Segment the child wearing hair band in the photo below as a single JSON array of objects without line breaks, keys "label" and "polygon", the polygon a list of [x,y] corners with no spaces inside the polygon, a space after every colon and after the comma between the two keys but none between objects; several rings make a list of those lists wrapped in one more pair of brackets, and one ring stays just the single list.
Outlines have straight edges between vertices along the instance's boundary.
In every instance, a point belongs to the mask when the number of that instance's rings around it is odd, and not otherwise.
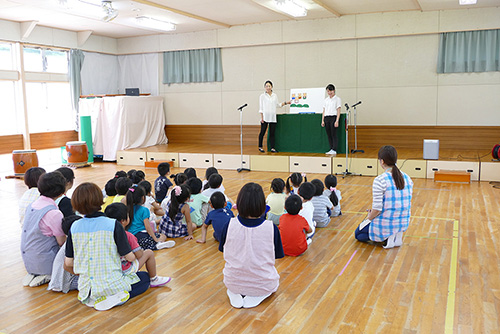
[{"label": "child wearing hair band", "polygon": [[275,225],[279,225],[279,221],[281,216],[284,212],[285,206],[285,201],[287,197],[284,192],[285,184],[284,180],[280,178],[274,178],[271,183],[271,189],[272,193],[268,195],[266,199],[266,203],[270,208],[267,214],[267,219],[271,220]]},{"label": "child wearing hair band", "polygon": [[331,217],[336,217],[342,215],[341,210],[340,201],[342,200],[341,191],[337,189],[337,178],[331,174],[326,176],[324,181],[326,189],[324,190],[323,194],[329,198],[333,205],[333,209],[331,213]]},{"label": "child wearing hair band", "polygon": [[291,174],[290,175],[286,181],[286,192],[288,195],[293,194],[298,194],[298,189],[303,182],[307,182],[307,178],[305,173],[301,173],[295,172]]},{"label": "child wearing hair band", "polygon": [[175,245],[175,241],[172,240],[166,241],[166,235],[162,235],[154,232],[149,220],[150,216],[150,211],[143,206],[146,196],[144,188],[137,185],[130,187],[126,195],[126,200],[129,218],[131,223],[128,227],[128,231],[136,237],[140,246],[144,249],[156,250],[166,248],[170,248]]},{"label": "child wearing hair band", "polygon": [[[188,179],[187,175],[183,173],[177,173],[179,174],[174,174],[170,176],[174,181],[175,185],[179,186],[185,183]],[[171,192],[166,194],[165,198],[162,200],[161,205],[162,209],[166,212],[168,211],[168,208],[171,198],[170,196]]]},{"label": "child wearing hair band", "polygon": [[186,203],[190,197],[190,193],[189,188],[185,185],[180,185],[173,188],[170,195],[171,200],[169,205],[168,210],[162,218],[159,229],[162,234],[168,237],[172,238],[185,237],[184,240],[189,240],[193,239],[193,231],[197,226],[191,221],[190,208],[188,204]]}]

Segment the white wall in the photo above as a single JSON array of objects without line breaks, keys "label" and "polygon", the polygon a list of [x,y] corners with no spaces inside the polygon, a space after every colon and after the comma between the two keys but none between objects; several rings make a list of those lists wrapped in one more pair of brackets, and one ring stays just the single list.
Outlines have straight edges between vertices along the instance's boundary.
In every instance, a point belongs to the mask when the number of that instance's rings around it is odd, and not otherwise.
[{"label": "white wall", "polygon": [[[215,47],[221,47],[224,77],[222,83],[182,84],[163,85],[160,78],[160,93],[165,99],[165,110],[168,124],[239,124],[239,115],[235,108],[245,103],[249,105],[244,112],[244,124],[258,124],[258,97],[263,91],[263,81],[272,80],[279,100],[287,98],[291,88],[312,87],[325,87],[329,82],[336,85],[338,94],[344,102],[351,104],[359,100],[363,101],[358,110],[358,125],[500,125],[500,72],[461,74],[436,74],[439,32],[481,29],[500,29],[500,8],[424,12],[400,12],[343,16],[339,18],[299,21],[287,21],[241,26],[195,33],[154,35],[142,37],[116,39],[92,36],[81,49],[116,54],[126,54]],[[76,33],[37,26],[27,42],[66,47],[76,47]],[[0,39],[19,40],[19,23],[0,21]],[[163,66],[160,56],[160,74]]]},{"label": "white wall", "polygon": [[460,74],[436,74],[436,65],[440,32],[500,28],[500,8],[426,12],[403,12],[346,16],[338,18],[304,21],[289,21],[250,25],[197,33],[150,36],[146,39],[126,38],[118,40],[118,53],[154,52],[195,48],[221,47],[224,76],[223,83],[161,85],[160,92],[165,98],[167,124],[239,124],[239,114],[234,110],[242,104],[249,103],[244,113],[244,124],[258,124],[258,96],[262,93],[264,80],[272,80],[280,100],[288,97],[291,88],[312,87],[325,87],[329,82],[336,85],[338,94],[344,102],[352,104],[359,100],[363,101],[358,110],[358,125],[500,125],[500,72]]}]

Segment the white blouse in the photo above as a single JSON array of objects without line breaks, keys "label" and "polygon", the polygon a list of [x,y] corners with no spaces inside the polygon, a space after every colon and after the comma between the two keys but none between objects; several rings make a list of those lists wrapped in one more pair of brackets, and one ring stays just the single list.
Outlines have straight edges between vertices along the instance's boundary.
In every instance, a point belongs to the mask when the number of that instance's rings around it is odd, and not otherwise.
[{"label": "white blouse", "polygon": [[260,95],[259,104],[259,113],[263,114],[263,118],[265,122],[270,123],[276,123],[276,106],[281,108],[284,104],[278,102],[277,94],[273,93],[270,95],[266,93]]}]

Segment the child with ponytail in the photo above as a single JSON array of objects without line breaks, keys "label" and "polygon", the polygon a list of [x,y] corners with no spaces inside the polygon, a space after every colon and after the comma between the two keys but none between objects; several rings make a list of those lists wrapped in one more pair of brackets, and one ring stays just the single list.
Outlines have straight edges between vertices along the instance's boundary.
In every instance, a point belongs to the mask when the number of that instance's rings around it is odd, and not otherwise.
[{"label": "child with ponytail", "polygon": [[307,182],[307,178],[305,173],[301,173],[295,172],[291,174],[290,175],[286,181],[286,193],[289,195],[294,194],[298,194],[298,189],[303,182]]},{"label": "child with ponytail", "polygon": [[146,193],[143,187],[135,185],[132,185],[128,190],[125,197],[130,221],[130,225],[128,225],[128,231],[136,237],[139,244],[143,249],[147,249],[156,250],[166,248],[170,248],[175,245],[175,241],[172,240],[166,241],[166,235],[162,235],[158,233],[155,233],[150,223],[150,211],[145,207],[143,205],[146,199]]},{"label": "child with ponytail", "polygon": [[186,202],[190,199],[190,190],[186,185],[182,184],[174,187],[170,194],[171,201],[165,214],[162,218],[159,229],[161,234],[171,238],[186,237],[183,239],[188,240],[193,239],[193,230],[196,229],[196,225],[191,221],[190,208]]},{"label": "child with ponytail", "polygon": [[360,241],[365,242],[371,241],[378,242],[383,242],[384,248],[389,248],[398,247],[402,245],[403,232],[406,231],[409,225],[413,184],[411,178],[405,173],[400,171],[396,165],[397,159],[397,150],[392,146],[383,146],[378,153],[379,165],[386,171],[375,178],[372,189],[373,199],[372,207],[368,212],[368,216],[359,226],[355,232],[355,238]]},{"label": "child with ponytail", "polygon": [[327,196],[333,204],[333,208],[330,217],[336,217],[342,214],[341,211],[340,201],[342,198],[341,191],[337,189],[337,179],[334,175],[330,174],[325,177],[324,182],[326,188],[323,192],[323,195]]}]

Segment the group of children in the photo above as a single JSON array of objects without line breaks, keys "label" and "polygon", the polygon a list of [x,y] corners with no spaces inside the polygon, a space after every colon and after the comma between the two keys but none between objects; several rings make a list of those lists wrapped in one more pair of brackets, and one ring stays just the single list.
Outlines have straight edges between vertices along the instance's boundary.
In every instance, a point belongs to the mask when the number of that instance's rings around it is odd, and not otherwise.
[{"label": "group of children", "polygon": [[[26,171],[25,182],[29,189],[23,196],[20,203],[20,215],[23,228],[21,251],[28,274],[23,281],[23,285],[36,286],[49,282],[49,289],[64,292],[78,288],[78,299],[83,303],[98,310],[106,310],[121,304],[152,287],[165,285],[171,278],[157,276],[154,250],[173,247],[175,242],[172,238],[193,239],[193,231],[201,226],[201,236],[196,242],[206,243],[209,226],[213,226],[213,235],[223,253],[226,264],[223,272],[228,296],[233,307],[255,307],[278,288],[279,276],[274,266],[275,259],[286,255],[297,256],[303,253],[312,242],[316,227],[326,227],[332,218],[341,214],[340,207],[341,194],[336,188],[336,176],[328,175],[324,181],[317,179],[308,182],[305,175],[293,172],[286,182],[278,177],[271,182],[271,194],[266,198],[260,184],[248,183],[240,190],[236,203],[224,193],[223,178],[214,167],[207,169],[204,182],[197,178],[196,171],[191,168],[170,177],[174,182],[169,181],[170,167],[168,163],[160,163],[158,167],[159,176],[154,183],[155,196],[143,171],[118,172],[106,184],[103,190],[93,183],[83,183],[78,186],[70,199],[64,195],[73,185],[74,175],[71,169],[63,167],[49,174],[37,166]],[[232,209],[238,209],[238,217],[234,216]],[[145,265],[148,273],[139,271]]]}]

